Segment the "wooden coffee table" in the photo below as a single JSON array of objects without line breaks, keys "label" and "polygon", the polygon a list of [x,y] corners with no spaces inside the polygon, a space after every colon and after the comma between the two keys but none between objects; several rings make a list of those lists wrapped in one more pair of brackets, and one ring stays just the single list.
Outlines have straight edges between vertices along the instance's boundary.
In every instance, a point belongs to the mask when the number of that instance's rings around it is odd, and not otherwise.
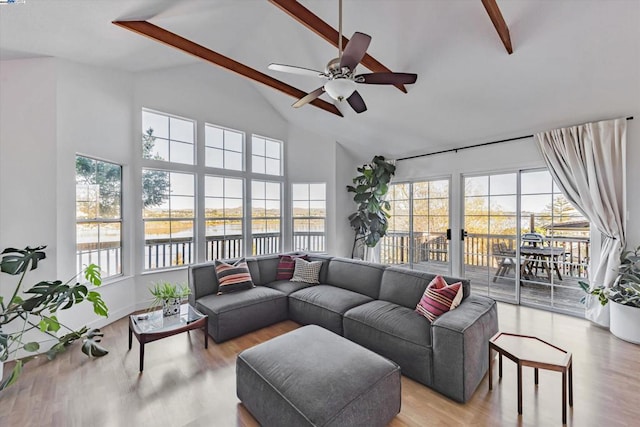
[{"label": "wooden coffee table", "polygon": [[208,349],[208,316],[198,312],[195,308],[188,304],[182,304],[180,308],[180,314],[164,317],[161,309],[150,312],[135,314],[129,316],[129,351],[132,347],[132,335],[135,335],[140,344],[139,369],[142,373],[144,364],[144,348],[145,344],[151,342],[187,331],[198,329],[204,330],[204,347]]},{"label": "wooden coffee table", "polygon": [[504,355],[518,365],[517,381],[518,393],[518,413],[522,415],[522,366],[534,367],[534,383],[538,385],[538,369],[543,369],[562,372],[562,422],[566,425],[567,411],[567,383],[568,387],[569,405],[573,406],[573,391],[572,354],[534,336],[530,336],[499,332],[489,340],[489,390],[492,390],[492,350],[498,351],[499,359],[499,377],[502,378],[502,356]]}]

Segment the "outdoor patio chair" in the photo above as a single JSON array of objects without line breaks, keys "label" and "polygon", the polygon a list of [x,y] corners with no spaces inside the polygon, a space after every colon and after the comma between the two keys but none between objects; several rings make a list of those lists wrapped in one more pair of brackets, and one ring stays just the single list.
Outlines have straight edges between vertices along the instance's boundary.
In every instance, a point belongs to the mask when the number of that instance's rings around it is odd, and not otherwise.
[{"label": "outdoor patio chair", "polygon": [[494,283],[498,277],[504,277],[512,270],[517,266],[519,266],[515,259],[516,254],[514,250],[509,249],[503,241],[498,243],[493,243],[492,247],[493,255],[498,265],[498,268],[493,278]]}]

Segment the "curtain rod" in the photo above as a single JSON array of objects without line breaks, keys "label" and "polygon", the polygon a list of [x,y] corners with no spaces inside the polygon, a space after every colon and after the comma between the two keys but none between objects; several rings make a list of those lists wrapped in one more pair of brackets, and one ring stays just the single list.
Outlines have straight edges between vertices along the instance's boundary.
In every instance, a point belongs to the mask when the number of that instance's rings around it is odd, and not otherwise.
[{"label": "curtain rod", "polygon": [[[488,142],[467,146],[462,147],[443,150],[435,152],[428,153],[410,156],[397,159],[395,161],[402,161],[417,158],[446,153],[451,152],[457,152],[461,150],[480,147],[485,146],[507,142],[523,139],[531,138],[535,135],[532,134],[523,136],[511,138]],[[626,118],[626,120],[633,120],[635,117],[631,116]]]}]

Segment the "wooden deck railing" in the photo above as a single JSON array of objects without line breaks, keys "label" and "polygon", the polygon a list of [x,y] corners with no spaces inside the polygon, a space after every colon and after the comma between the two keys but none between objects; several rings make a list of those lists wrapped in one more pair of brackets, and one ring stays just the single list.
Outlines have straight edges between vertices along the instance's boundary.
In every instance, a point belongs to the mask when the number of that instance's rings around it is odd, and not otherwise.
[{"label": "wooden deck railing", "polygon": [[[414,248],[413,252],[414,256],[413,263],[436,262],[449,262],[449,243],[444,233],[435,234],[419,233],[414,233],[412,239],[409,233],[403,232],[390,232],[381,240],[381,262],[392,264],[408,264],[410,257],[410,247]],[[463,243],[465,265],[476,267],[488,267],[497,268],[497,261],[491,250],[494,244],[503,243],[509,249],[516,250],[516,235],[490,235],[468,234]],[[574,237],[551,237],[545,239],[545,245],[563,248],[565,254],[559,265],[562,274],[575,277],[587,277],[590,243],[588,238]]]},{"label": "wooden deck railing", "polygon": [[[193,239],[188,238],[180,239],[150,239],[145,242],[145,270],[194,263]],[[245,255],[244,246],[244,239],[242,235],[229,235],[225,236],[206,236],[205,255],[206,260],[237,258]],[[325,234],[321,232],[300,232],[293,235],[293,246],[294,250],[314,252],[320,252],[325,250]],[[252,235],[252,254],[259,255],[277,253],[282,250],[280,233],[262,233]]]}]

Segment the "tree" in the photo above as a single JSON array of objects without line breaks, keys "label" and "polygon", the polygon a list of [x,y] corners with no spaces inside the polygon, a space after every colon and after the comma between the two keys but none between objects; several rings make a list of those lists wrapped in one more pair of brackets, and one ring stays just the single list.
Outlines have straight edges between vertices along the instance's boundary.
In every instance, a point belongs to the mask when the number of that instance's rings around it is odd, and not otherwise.
[{"label": "tree", "polygon": [[[99,212],[100,217],[120,216],[121,178],[121,166],[85,157],[76,156],[76,184],[90,186],[90,192],[97,191],[95,198],[98,202]],[[169,172],[153,170],[145,170],[142,176],[142,196],[144,208],[160,205],[168,198],[169,188]],[[164,160],[157,154],[153,154],[153,149],[155,145],[155,136],[153,136],[153,129],[149,128],[142,136],[143,159]]]},{"label": "tree", "polygon": [[89,158],[80,156],[76,156],[76,185],[84,185],[88,187],[88,199],[89,204],[96,201],[98,202],[98,211],[95,216],[103,217],[120,216],[121,174],[121,167],[115,164],[99,161]]},{"label": "tree", "polygon": [[355,193],[353,199],[358,206],[358,210],[349,216],[350,224],[355,233],[352,251],[353,257],[358,241],[362,241],[369,247],[374,247],[386,233],[388,226],[390,203],[384,200],[391,178],[394,174],[396,168],[394,164],[386,161],[383,156],[375,156],[372,162],[356,169],[360,174],[352,179],[355,186],[347,185],[347,191]]},{"label": "tree", "polygon": [[[144,208],[161,205],[168,197],[169,191],[169,173],[164,171],[152,170],[147,170],[143,172],[142,181],[142,195]],[[143,159],[165,160],[159,154],[153,154],[153,149],[155,145],[155,136],[153,136],[153,129],[149,128],[142,136]]]}]

